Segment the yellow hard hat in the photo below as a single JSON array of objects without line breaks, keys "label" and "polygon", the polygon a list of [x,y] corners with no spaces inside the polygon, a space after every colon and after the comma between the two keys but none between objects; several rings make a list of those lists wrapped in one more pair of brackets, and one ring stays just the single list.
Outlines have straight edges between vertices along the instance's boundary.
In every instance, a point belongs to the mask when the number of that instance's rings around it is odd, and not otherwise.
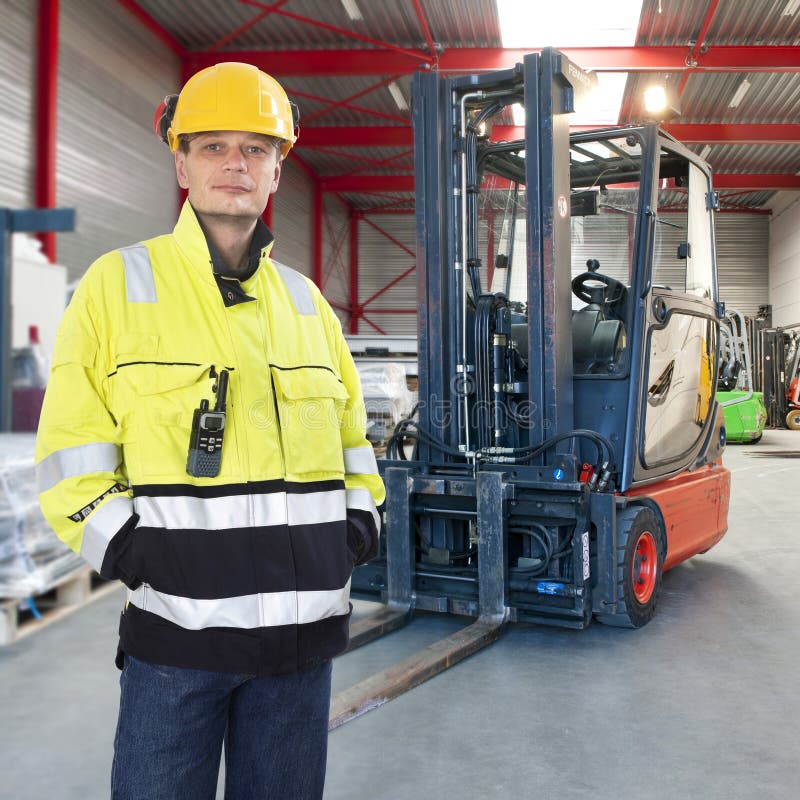
[{"label": "yellow hard hat", "polygon": [[167,142],[172,152],[178,149],[180,136],[184,134],[224,130],[245,131],[277,137],[282,140],[281,154],[285,157],[296,140],[298,131],[296,109],[279,83],[253,65],[239,62],[224,62],[199,71],[188,80],[177,99],[172,118],[163,120],[169,124],[166,133]]}]

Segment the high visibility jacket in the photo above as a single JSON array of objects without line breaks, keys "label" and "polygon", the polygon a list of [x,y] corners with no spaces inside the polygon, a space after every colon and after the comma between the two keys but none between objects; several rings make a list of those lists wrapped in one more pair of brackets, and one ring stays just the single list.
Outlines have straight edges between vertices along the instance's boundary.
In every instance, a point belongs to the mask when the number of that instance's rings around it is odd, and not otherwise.
[{"label": "high visibility jacket", "polygon": [[[312,281],[269,258],[270,245],[262,249],[255,274],[242,282],[217,280],[212,272],[208,244],[188,201],[172,234],[103,255],[83,277],[60,325],[37,440],[37,465],[42,512],[60,537],[105,577],[122,579],[130,588],[120,627],[120,651],[153,663],[255,674],[290,672],[341,651],[347,645],[350,575],[358,554],[352,531],[380,526],[376,507],[385,497],[373,452],[365,437],[365,414],[359,378],[335,315]],[[214,408],[216,375],[224,368],[230,374],[219,476],[199,479],[186,473],[193,412],[204,399]]]}]

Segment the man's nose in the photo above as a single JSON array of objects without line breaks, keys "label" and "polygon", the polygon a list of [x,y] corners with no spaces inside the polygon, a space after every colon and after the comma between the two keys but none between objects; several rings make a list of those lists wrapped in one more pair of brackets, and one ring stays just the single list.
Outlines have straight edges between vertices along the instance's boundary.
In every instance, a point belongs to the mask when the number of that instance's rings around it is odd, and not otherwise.
[{"label": "man's nose", "polygon": [[225,169],[233,171],[244,172],[247,170],[247,162],[243,153],[239,148],[231,148],[226,159],[224,166]]}]

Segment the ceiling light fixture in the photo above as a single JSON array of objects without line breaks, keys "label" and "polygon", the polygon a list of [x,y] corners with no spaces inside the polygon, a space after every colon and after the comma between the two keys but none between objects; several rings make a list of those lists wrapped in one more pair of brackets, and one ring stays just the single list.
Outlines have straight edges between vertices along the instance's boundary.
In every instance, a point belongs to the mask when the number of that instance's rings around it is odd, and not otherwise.
[{"label": "ceiling light fixture", "polygon": [[782,15],[785,16],[790,16],[795,14],[800,6],[800,0],[789,0],[783,10]]},{"label": "ceiling light fixture", "polygon": [[342,5],[344,8],[350,19],[354,21],[363,20],[363,16],[359,8],[354,0],[341,0]]},{"label": "ceiling light fixture", "polygon": [[400,88],[393,80],[387,87],[399,110],[403,111],[407,111],[409,108],[408,104]]},{"label": "ceiling light fixture", "polygon": [[711,145],[707,144],[701,149],[700,155],[700,159],[706,160],[711,151]]},{"label": "ceiling light fixture", "polygon": [[732,98],[729,104],[729,107],[734,108],[738,107],[751,86],[750,82],[745,78],[740,84]]}]

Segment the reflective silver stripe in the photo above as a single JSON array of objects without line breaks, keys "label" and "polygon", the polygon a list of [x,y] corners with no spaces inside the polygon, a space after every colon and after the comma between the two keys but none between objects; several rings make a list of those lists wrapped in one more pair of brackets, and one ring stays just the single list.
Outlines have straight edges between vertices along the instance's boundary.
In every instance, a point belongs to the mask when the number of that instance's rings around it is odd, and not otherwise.
[{"label": "reflective silver stripe", "polygon": [[314,305],[310,288],[307,283],[305,277],[296,271],[278,262],[273,261],[285,284],[298,314],[305,315],[316,315],[317,311]]},{"label": "reflective silver stripe", "polygon": [[188,496],[135,497],[134,508],[140,517],[139,526],[170,529],[220,530],[258,526],[316,524],[346,519],[346,498],[344,489],[303,494],[288,494],[281,492],[267,494],[237,495],[213,498],[200,498]]},{"label": "reflective silver stripe", "polygon": [[128,496],[112,495],[104,504],[90,514],[85,524],[80,549],[80,554],[96,571],[100,572],[107,548],[109,543],[114,536],[129,520],[133,512],[133,505],[131,500]]},{"label": "reflective silver stripe", "polygon": [[118,249],[124,261],[127,292],[127,298],[129,302],[138,302],[157,303],[157,298],[152,267],[148,251],[144,245],[140,244]]},{"label": "reflective silver stripe", "polygon": [[289,493],[287,497],[288,525],[307,525],[328,522],[342,521],[346,519],[346,495],[344,489],[321,492],[298,494]]},{"label": "reflective silver stripe", "polygon": [[189,630],[198,630],[211,627],[231,627],[245,629],[309,623],[330,617],[348,614],[349,608],[350,580],[340,589],[320,591],[261,593],[220,599],[197,599],[181,597],[160,592],[145,584],[134,591],[128,591],[128,600],[134,605]]},{"label": "reflective silver stripe", "polygon": [[349,488],[346,490],[347,496],[347,505],[348,509],[358,509],[370,512],[372,514],[377,530],[380,530],[381,521],[373,497],[367,488]]},{"label": "reflective silver stripe", "polygon": [[53,452],[37,465],[36,470],[39,492],[43,493],[57,485],[60,481],[81,475],[100,473],[114,473],[121,462],[121,454],[118,446],[111,443],[90,443],[92,444],[78,445]]},{"label": "reflective silver stripe", "polygon": [[378,474],[378,466],[372,446],[368,445],[363,447],[353,448],[347,448],[343,449],[344,457],[345,472],[351,474]]}]

